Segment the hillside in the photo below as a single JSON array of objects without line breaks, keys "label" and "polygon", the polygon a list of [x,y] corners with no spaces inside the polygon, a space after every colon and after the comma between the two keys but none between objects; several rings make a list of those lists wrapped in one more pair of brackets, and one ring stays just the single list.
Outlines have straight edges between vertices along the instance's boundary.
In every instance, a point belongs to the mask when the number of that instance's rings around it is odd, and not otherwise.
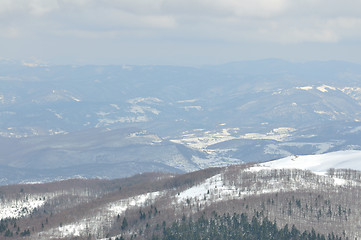
[{"label": "hillside", "polygon": [[[129,178],[113,180],[92,180],[80,179],[41,184],[12,185],[0,187],[2,207],[0,213],[2,227],[1,235],[13,233],[6,239],[18,239],[21,235],[31,239],[122,239],[155,239],[170,236],[178,231],[185,231],[184,221],[194,229],[208,228],[212,232],[210,225],[212,221],[219,227],[231,229],[231,225],[224,223],[233,217],[233,221],[242,222],[244,230],[256,224],[261,230],[266,224],[274,226],[288,236],[297,233],[306,236],[321,234],[327,237],[337,236],[343,239],[354,239],[360,237],[361,204],[357,199],[361,192],[361,172],[357,170],[345,169],[351,162],[356,163],[360,152],[350,151],[316,156],[312,156],[313,166],[321,164],[322,167],[308,170],[312,165],[306,163],[310,156],[300,156],[296,159],[288,158],[256,165],[252,164],[234,165],[227,167],[207,169],[185,174],[175,174],[153,173],[137,175]],[[299,169],[298,158],[306,161],[303,169]],[[326,167],[337,167],[330,170]]]},{"label": "hillside", "polygon": [[310,170],[315,173],[320,174],[324,174],[331,169],[351,169],[361,171],[361,151],[350,150],[348,151],[341,151],[322,154],[314,155],[305,155],[301,156],[295,155],[284,158],[259,164],[255,167],[250,168],[257,171],[263,169],[297,169]]}]

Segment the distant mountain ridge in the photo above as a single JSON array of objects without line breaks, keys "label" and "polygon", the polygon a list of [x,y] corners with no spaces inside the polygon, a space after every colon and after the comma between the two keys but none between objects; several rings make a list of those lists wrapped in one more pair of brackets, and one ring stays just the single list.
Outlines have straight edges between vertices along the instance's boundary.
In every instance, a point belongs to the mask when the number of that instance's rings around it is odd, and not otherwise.
[{"label": "distant mountain ridge", "polygon": [[[260,162],[295,155],[316,154],[350,149],[361,150],[360,138],[361,134],[361,67],[357,64],[336,61],[299,63],[273,59],[265,60],[236,62],[221,65],[194,67],[162,66],[73,66],[25,65],[12,61],[0,62],[0,143],[0,163],[5,167],[18,168],[24,178],[8,179],[5,183],[14,183],[34,179],[26,174],[25,169],[31,166],[35,172],[47,166],[64,168],[73,167],[74,175],[90,176],[81,169],[85,166],[102,165],[100,176],[109,178],[127,176],[137,172],[130,162],[138,162],[139,172],[166,170],[180,172],[246,162]],[[120,132],[130,132],[147,132],[143,136],[133,137],[127,148],[112,145],[112,141],[116,142],[130,140]],[[46,175],[51,179],[72,176]],[[119,176],[109,173],[118,168]],[[104,168],[108,163],[112,166]]]}]

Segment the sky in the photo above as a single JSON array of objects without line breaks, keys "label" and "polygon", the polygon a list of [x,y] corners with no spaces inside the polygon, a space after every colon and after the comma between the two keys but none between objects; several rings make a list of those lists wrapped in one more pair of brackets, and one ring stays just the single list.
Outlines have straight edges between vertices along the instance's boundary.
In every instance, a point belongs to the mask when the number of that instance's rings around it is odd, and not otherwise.
[{"label": "sky", "polygon": [[279,58],[292,61],[339,60],[361,63],[361,0],[184,0],[0,0],[0,59],[14,59],[33,62],[56,64],[139,64],[194,65],[217,64],[235,61],[271,58]]}]

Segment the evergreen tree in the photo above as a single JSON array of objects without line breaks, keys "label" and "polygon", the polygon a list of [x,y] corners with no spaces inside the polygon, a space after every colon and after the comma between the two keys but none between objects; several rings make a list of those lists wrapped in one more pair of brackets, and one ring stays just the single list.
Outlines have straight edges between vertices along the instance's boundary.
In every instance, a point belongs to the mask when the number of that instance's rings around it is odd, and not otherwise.
[{"label": "evergreen tree", "polygon": [[124,217],[122,222],[121,229],[124,230],[128,225],[127,219]]}]

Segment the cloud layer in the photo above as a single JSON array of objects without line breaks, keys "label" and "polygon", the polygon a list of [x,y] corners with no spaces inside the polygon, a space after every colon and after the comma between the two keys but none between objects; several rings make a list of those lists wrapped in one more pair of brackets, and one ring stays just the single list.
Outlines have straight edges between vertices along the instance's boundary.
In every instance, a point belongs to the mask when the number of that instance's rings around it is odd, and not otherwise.
[{"label": "cloud layer", "polygon": [[1,0],[0,5],[0,38],[7,42],[16,41],[20,43],[26,39],[26,44],[40,45],[40,42],[58,42],[62,46],[64,42],[77,44],[83,41],[96,41],[100,44],[119,42],[128,43],[142,42],[148,44],[159,41],[168,44],[186,42],[186,44],[197,42],[232,44],[275,44],[326,43],[360,42],[361,38],[361,1],[357,0],[295,0],[149,0]]}]

